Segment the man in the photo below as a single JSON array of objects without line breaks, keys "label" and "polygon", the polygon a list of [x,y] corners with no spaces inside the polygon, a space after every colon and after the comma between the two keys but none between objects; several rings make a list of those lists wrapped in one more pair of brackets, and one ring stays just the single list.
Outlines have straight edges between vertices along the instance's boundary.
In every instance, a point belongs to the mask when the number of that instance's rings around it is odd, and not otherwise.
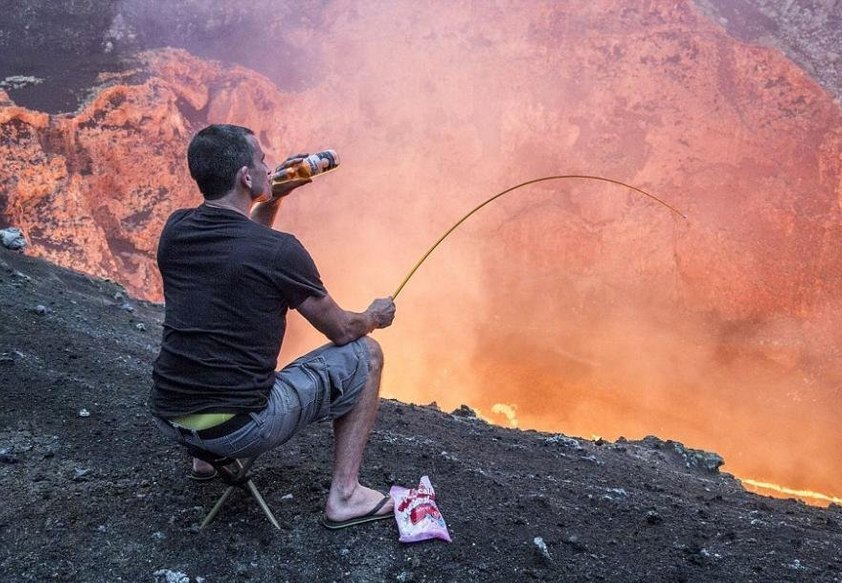
[{"label": "man", "polygon": [[[164,281],[165,313],[161,351],[154,365],[150,407],[159,428],[169,437],[225,457],[249,457],[280,445],[310,422],[332,419],[335,438],[333,474],[322,523],[332,529],[391,516],[392,506],[388,496],[359,484],[358,474],[363,452],[376,415],[383,358],[379,345],[366,334],[392,324],[396,307],[391,298],[376,299],[364,313],[343,311],[326,291],[310,255],[294,236],[271,229],[283,198],[310,180],[293,182],[272,191],[271,176],[260,145],[250,129],[229,125],[210,125],[193,137],[188,149],[188,166],[205,200],[198,208],[175,211],[166,223],[159,242],[158,263]],[[295,309],[332,342],[275,372],[288,309]],[[301,158],[288,158],[283,168],[299,162]],[[194,473],[205,468],[194,460]]]}]

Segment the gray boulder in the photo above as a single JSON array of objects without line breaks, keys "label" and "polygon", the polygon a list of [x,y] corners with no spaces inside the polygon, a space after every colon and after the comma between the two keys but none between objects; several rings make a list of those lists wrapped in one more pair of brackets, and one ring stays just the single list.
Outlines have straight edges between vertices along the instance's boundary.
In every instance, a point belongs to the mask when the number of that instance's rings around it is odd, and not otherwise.
[{"label": "gray boulder", "polygon": [[9,227],[4,229],[0,229],[0,242],[5,247],[12,250],[19,250],[24,248],[27,244],[27,243],[19,228]]}]

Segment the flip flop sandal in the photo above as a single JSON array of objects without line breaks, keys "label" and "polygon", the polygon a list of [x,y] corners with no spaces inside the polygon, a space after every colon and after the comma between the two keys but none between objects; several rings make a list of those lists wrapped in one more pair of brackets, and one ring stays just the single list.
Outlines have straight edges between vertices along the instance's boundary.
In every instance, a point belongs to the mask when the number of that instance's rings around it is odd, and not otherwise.
[{"label": "flip flop sandal", "polygon": [[369,522],[386,519],[393,517],[393,513],[389,512],[384,514],[376,514],[390,499],[390,495],[385,495],[367,514],[341,521],[334,521],[323,515],[321,522],[323,526],[329,529],[336,530]]}]

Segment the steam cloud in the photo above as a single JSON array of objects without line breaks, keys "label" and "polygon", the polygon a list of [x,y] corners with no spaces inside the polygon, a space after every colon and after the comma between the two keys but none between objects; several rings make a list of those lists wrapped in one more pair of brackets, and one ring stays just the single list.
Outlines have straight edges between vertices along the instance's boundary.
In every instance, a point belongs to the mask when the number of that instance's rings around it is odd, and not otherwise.
[{"label": "steam cloud", "polygon": [[[649,189],[687,212],[686,223],[639,196],[615,187],[583,183],[550,183],[512,194],[470,221],[430,258],[399,297],[396,326],[377,334],[386,352],[384,395],[453,409],[463,402],[485,411],[516,412],[518,425],[574,434],[637,437],[653,433],[723,454],[729,471],[757,479],[839,495],[842,434],[838,428],[842,313],[837,294],[842,283],[840,109],[808,76],[774,50],[738,44],[689,3],[589,2],[519,2],[255,1],[245,7],[227,2],[119,2],[109,41],[125,49],[164,44],[181,45],[202,56],[234,60],[268,75],[289,97],[289,107],[277,115],[287,140],[266,146],[277,155],[336,147],[344,166],[287,201],[278,228],[296,233],[312,251],[332,294],[347,308],[362,309],[372,297],[388,295],[427,247],[468,209],[492,194],[524,180],[559,173],[601,174]],[[321,340],[294,317],[282,357],[284,361]]]}]

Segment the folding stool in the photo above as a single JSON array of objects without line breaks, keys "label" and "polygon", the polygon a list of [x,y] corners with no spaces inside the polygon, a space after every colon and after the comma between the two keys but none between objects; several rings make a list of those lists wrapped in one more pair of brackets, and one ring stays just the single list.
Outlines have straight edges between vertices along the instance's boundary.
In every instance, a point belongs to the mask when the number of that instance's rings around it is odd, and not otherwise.
[{"label": "folding stool", "polygon": [[258,456],[248,458],[243,462],[237,459],[222,457],[188,444],[182,444],[191,455],[208,463],[215,468],[220,479],[228,486],[201,524],[200,529],[204,529],[216,516],[226,501],[237,487],[247,492],[255,499],[266,516],[276,529],[280,529],[279,523],[268,506],[252,480],[249,471]]}]

